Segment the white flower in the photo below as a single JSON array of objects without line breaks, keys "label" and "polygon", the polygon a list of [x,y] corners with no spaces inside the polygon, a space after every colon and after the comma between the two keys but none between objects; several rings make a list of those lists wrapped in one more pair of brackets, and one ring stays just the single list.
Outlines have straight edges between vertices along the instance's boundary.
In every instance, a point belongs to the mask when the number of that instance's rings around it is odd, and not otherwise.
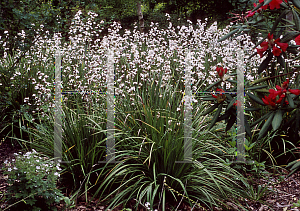
[{"label": "white flower", "polygon": [[40,170],[40,166],[36,166],[37,171],[39,168]]},{"label": "white flower", "polygon": [[13,169],[10,168],[9,167],[7,171],[9,172]]}]

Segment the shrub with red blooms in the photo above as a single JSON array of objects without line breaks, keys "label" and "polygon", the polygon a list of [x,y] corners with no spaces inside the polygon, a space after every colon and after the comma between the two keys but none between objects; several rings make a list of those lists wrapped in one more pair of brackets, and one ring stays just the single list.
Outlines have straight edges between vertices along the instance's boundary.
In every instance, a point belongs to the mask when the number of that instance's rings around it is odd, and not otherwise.
[{"label": "shrub with red blooms", "polygon": [[[272,49],[272,52],[274,56],[278,56],[283,52],[281,51],[285,52],[288,46],[288,43],[282,43],[278,42],[281,40],[279,38],[275,40],[273,38],[273,33],[271,36],[269,32],[268,37],[268,41],[265,41],[260,44],[260,46],[263,48],[257,48],[257,53],[261,56],[259,57],[263,57],[264,51],[265,53],[268,49]],[[279,46],[280,48],[280,49],[278,48]]]}]

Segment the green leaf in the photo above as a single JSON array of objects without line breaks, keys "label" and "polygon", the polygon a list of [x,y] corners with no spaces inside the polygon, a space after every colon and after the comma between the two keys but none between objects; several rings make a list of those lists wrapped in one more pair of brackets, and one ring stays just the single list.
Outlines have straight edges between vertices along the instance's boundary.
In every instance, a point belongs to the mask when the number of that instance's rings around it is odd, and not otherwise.
[{"label": "green leaf", "polygon": [[257,124],[258,123],[265,120],[271,115],[272,111],[266,114],[262,117],[257,120],[250,125],[251,128]]},{"label": "green leaf", "polygon": [[207,87],[204,91],[206,91],[218,84],[222,82],[222,80],[220,80],[216,82]]},{"label": "green leaf", "polygon": [[271,0],[266,0],[263,2],[263,6],[264,6],[270,3],[271,2],[273,1]]},{"label": "green leaf", "polygon": [[300,28],[300,19],[298,13],[297,14],[296,10],[293,9],[292,11],[293,13],[293,17],[295,22],[296,30],[298,30],[299,32]]},{"label": "green leaf", "polygon": [[265,81],[270,79],[272,77],[263,77],[265,78],[261,78],[254,81],[250,83],[251,86],[258,83]]},{"label": "green leaf", "polygon": [[275,131],[280,127],[282,120],[282,111],[280,110],[278,110],[275,115],[272,122],[272,126],[274,131]]},{"label": "green leaf", "polygon": [[228,105],[226,109],[227,110],[232,107],[235,102],[237,101],[235,100],[237,99],[233,98]]},{"label": "green leaf", "polygon": [[285,43],[289,42],[290,40],[295,39],[299,34],[300,36],[300,32],[296,31],[291,31],[287,33],[286,33],[282,39],[281,38],[280,42]]},{"label": "green leaf", "polygon": [[[210,113],[217,108],[219,104],[217,103],[211,107],[205,111],[205,112],[200,115],[203,116],[209,113]],[[215,98],[214,97],[214,99],[215,99]]]},{"label": "green leaf", "polygon": [[286,14],[290,11],[288,10],[284,10],[281,14],[276,20],[273,25],[272,30],[271,28],[270,34],[274,34],[275,31],[279,23],[283,17],[286,17]]},{"label": "green leaf", "polygon": [[252,11],[252,12],[257,10],[264,5],[262,4],[264,3],[259,3]]},{"label": "green leaf", "polygon": [[253,100],[259,104],[265,106],[265,105],[261,99],[254,95],[248,92],[245,93]]},{"label": "green leaf", "polygon": [[258,86],[255,86],[247,88],[247,90],[252,90],[264,88],[269,87],[266,85],[262,85]]},{"label": "green leaf", "polygon": [[226,126],[226,127],[225,131],[227,132],[233,125],[236,121],[236,116],[235,115],[231,115],[229,120]]},{"label": "green leaf", "polygon": [[219,104],[218,110],[216,112],[211,122],[211,124],[208,129],[209,130],[213,127],[217,120],[222,110],[223,104],[222,102],[221,104]]},{"label": "green leaf", "polygon": [[281,68],[285,68],[285,63],[284,59],[281,55],[277,57],[277,62],[283,67]]},{"label": "green leaf", "polygon": [[290,107],[294,108],[295,106],[294,102],[291,96],[292,95],[287,95],[287,99],[290,106]]},{"label": "green leaf", "polygon": [[265,135],[268,130],[268,129],[272,122],[274,116],[274,112],[273,111],[261,129],[259,133],[259,135],[258,139],[260,139],[265,136]]},{"label": "green leaf", "polygon": [[235,80],[227,79],[227,81],[233,83],[237,83],[237,81]]},{"label": "green leaf", "polygon": [[292,0],[292,1],[294,5],[295,6],[300,9],[300,0]]},{"label": "green leaf", "polygon": [[216,99],[217,98],[209,97],[201,97],[202,99],[200,100],[207,101],[212,101]]},{"label": "green leaf", "polygon": [[268,56],[267,57],[261,64],[258,69],[258,74],[262,73],[268,66],[268,65],[272,59],[273,57],[273,53],[269,52]]},{"label": "green leaf", "polygon": [[224,41],[225,40],[232,36],[241,29],[239,28],[236,29],[230,32],[218,40],[218,42]]},{"label": "green leaf", "polygon": [[294,54],[298,54],[298,52],[297,48],[291,47],[289,46],[286,51],[286,52]]},{"label": "green leaf", "polygon": [[259,108],[252,107],[248,108],[245,108],[245,111],[257,111],[262,109]]},{"label": "green leaf", "polygon": [[231,114],[231,112],[228,112],[227,110],[227,112],[219,117],[217,121],[218,121],[218,122],[229,118]]}]

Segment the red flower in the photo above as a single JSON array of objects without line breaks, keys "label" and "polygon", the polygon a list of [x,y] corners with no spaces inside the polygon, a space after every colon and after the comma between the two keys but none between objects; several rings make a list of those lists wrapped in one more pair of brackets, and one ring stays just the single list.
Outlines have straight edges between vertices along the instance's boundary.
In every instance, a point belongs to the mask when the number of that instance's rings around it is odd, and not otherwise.
[{"label": "red flower", "polygon": [[256,12],[257,11],[252,12],[251,10],[246,12],[248,13],[246,16],[246,18],[251,17],[253,17]]},{"label": "red flower", "polygon": [[[288,91],[293,94],[298,95],[300,94],[300,90],[298,89],[293,89],[295,90],[288,89],[289,79],[288,79],[284,82],[283,82],[282,86],[281,86],[276,85],[277,92],[273,89],[269,89],[269,93],[270,93],[268,97],[266,96],[265,95],[263,99],[262,97],[263,102],[267,105],[272,109],[276,109],[277,107],[278,106],[275,104],[280,104],[282,101],[286,96],[287,91]],[[282,105],[287,105],[289,104],[288,101],[285,100],[284,104]],[[279,99],[277,101],[276,98],[278,95],[279,97]]]},{"label": "red flower", "polygon": [[224,78],[223,77],[227,72],[227,68],[223,69],[223,67],[217,67],[216,70],[220,78]]},{"label": "red flower", "polygon": [[300,90],[298,89],[289,89],[288,91],[293,94],[298,95],[300,94]]},{"label": "red flower", "polygon": [[279,56],[281,54],[281,50],[275,46],[273,46],[273,48],[272,52],[274,56]]},{"label": "red flower", "polygon": [[[268,9],[268,6],[270,5],[264,5],[266,6],[262,6],[260,9],[264,10]],[[263,3],[265,1],[263,0],[259,0],[259,3]]]},{"label": "red flower", "polygon": [[296,44],[299,45],[300,45],[300,35],[296,37],[295,40]]},{"label": "red flower", "polygon": [[270,9],[273,10],[274,8],[279,9],[280,9],[280,5],[282,2],[282,0],[271,0],[273,1],[269,3]]},{"label": "red flower", "polygon": [[[272,52],[274,56],[280,56],[283,50],[285,52],[288,46],[288,44],[286,43],[280,43],[280,38],[279,38],[275,40],[273,38],[273,33],[272,36],[269,32],[268,37],[268,41],[265,41],[260,44],[260,46],[263,48],[257,48],[257,53],[262,57],[265,51],[266,51],[270,48],[272,48]],[[277,46],[274,45],[276,44]],[[281,48],[278,48],[279,47]]]},{"label": "red flower", "polygon": [[[268,4],[267,5],[260,7],[264,10],[266,10],[268,7],[269,6],[271,10],[272,10],[276,8],[276,9],[280,9],[280,5],[283,1],[281,0],[273,0]],[[259,3],[263,3],[265,1],[263,0],[259,0]],[[286,2],[288,1],[286,0],[284,1]]]},{"label": "red flower", "polygon": [[264,98],[262,98],[263,102],[267,105],[270,105],[272,109],[275,108],[276,108],[275,99],[270,93],[269,96],[264,96]]},{"label": "red flower", "polygon": [[287,79],[284,83],[283,81],[282,87],[283,89],[287,89],[289,83],[289,79]]},{"label": "red flower", "polygon": [[282,43],[278,42],[280,41],[280,38],[277,39],[273,42],[276,44],[285,52],[288,46],[288,44],[286,43]]}]

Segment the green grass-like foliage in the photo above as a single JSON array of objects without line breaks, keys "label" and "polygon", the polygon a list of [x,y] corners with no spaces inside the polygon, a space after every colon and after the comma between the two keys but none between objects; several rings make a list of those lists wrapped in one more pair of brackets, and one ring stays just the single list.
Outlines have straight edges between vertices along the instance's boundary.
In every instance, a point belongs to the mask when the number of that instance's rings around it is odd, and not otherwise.
[{"label": "green grass-like foliage", "polygon": [[[226,206],[224,201],[229,198],[239,197],[245,195],[248,185],[241,174],[229,167],[222,158],[222,153],[226,152],[226,148],[216,141],[212,140],[213,136],[203,127],[199,113],[203,112],[203,104],[194,105],[195,118],[193,125],[189,125],[193,137],[189,137],[192,143],[193,158],[186,163],[175,163],[184,160],[184,112],[181,102],[182,96],[177,87],[171,87],[169,83],[165,88],[159,84],[152,83],[152,85],[135,91],[133,103],[128,95],[116,104],[116,131],[119,135],[116,139],[116,160],[121,161],[106,176],[96,193],[102,196],[105,190],[109,190],[110,194],[106,195],[103,200],[110,198],[108,208],[112,209],[122,203],[124,205],[132,199],[136,200],[136,205],[150,202],[150,209],[165,210],[167,202],[173,206],[179,206],[182,196],[177,193],[185,195],[184,200],[192,205],[192,202],[197,201],[209,207],[216,206]],[[176,111],[178,107],[182,107],[180,111]],[[161,83],[161,74],[158,78]],[[164,179],[168,187],[164,185]]]}]

